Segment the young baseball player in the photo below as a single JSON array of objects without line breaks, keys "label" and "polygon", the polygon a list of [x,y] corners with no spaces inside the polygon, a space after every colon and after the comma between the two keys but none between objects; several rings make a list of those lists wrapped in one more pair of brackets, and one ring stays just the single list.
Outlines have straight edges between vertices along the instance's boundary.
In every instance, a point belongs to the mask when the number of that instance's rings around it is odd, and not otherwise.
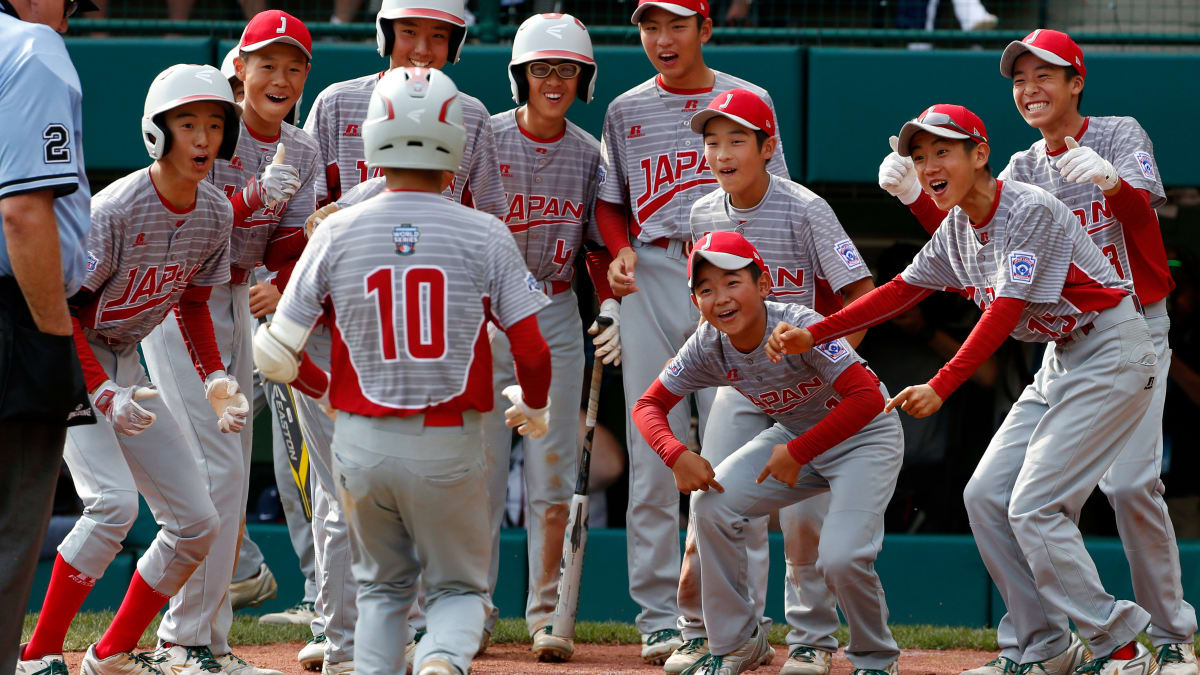
[{"label": "young baseball player", "polygon": [[[515,34],[509,72],[514,101],[521,107],[492,116],[491,120],[508,208],[504,220],[542,291],[550,298],[550,304],[538,313],[539,328],[549,344],[553,364],[551,426],[545,438],[525,440],[526,528],[528,532],[528,589],[525,615],[534,653],[542,661],[565,661],[573,655],[573,640],[550,633],[557,598],[563,537],[576,471],[575,449],[578,445],[578,398],[583,386],[584,357],[578,303],[572,288],[576,256],[585,243],[601,240],[592,218],[600,143],[565,117],[576,97],[590,103],[597,75],[590,38],[584,25],[569,14],[542,14],[527,19]],[[493,548],[489,582],[493,592],[497,581],[500,527],[504,512],[512,437],[501,415],[494,411],[483,420],[487,448]],[[607,363],[620,363],[619,305],[606,286],[607,259],[598,253],[588,253],[589,270],[601,299],[601,313],[615,323],[595,338],[597,356]],[[498,393],[515,382],[509,343],[504,333],[495,332],[491,340],[494,391]],[[496,616],[494,612],[485,628],[490,630]],[[501,408],[507,399],[497,398],[496,405]]]},{"label": "young baseball player", "polygon": [[[762,253],[774,301],[800,304],[828,316],[874,288],[869,270],[828,204],[804,186],[768,173],[766,166],[777,148],[776,123],[768,103],[749,90],[735,89],[720,93],[690,121],[690,128],[703,139],[705,158],[721,186],[695,202],[689,224],[694,243],[710,232],[738,231]],[[786,544],[788,571],[785,595],[789,622],[789,659],[781,671],[786,675],[810,675],[813,670],[828,672],[831,654],[839,647],[832,633],[840,625],[834,599],[816,565],[817,552],[801,531],[820,532],[830,499],[825,494],[786,507],[780,514]],[[724,384],[717,391],[710,414],[723,422],[706,430],[702,455],[714,467],[774,422],[731,385]],[[694,540],[688,542],[681,571],[679,600],[683,645],[663,664],[667,673],[681,673],[708,652],[702,611],[701,569]],[[763,615],[768,571],[767,522],[765,515],[749,523],[746,536],[754,571],[748,574],[759,617]],[[890,638],[873,630],[869,636],[878,645],[890,644]],[[696,538],[695,518],[689,520],[689,538]],[[852,347],[861,340],[860,333],[849,340]]]},{"label": "young baseball player", "polygon": [[[716,92],[743,87],[771,101],[763,89],[705,66],[701,47],[711,36],[712,27],[707,0],[640,1],[631,18],[638,27],[643,49],[658,74],[615,99],[607,109],[602,140],[596,221],[613,260],[608,278],[615,294],[622,297],[621,344],[637,346],[622,352],[625,400],[636,400],[697,325],[699,313],[678,306],[686,290],[684,285],[687,250],[690,246],[689,213],[695,201],[717,187],[716,180],[688,123],[692,115],[706,106]],[[660,665],[682,642],[677,625],[679,610],[676,598],[680,570],[678,494],[670,489],[671,477],[630,423],[628,427],[630,490],[626,529],[631,598],[642,608],[635,622],[642,637],[642,658]],[[682,435],[690,423],[687,407],[682,405],[670,415],[675,432]],[[783,178],[788,176],[782,150],[776,152],[768,163],[770,172]],[[713,390],[696,392],[702,427],[706,421]]]},{"label": "young baseball player", "polygon": [[[233,158],[215,163],[208,179],[231,200],[234,211],[234,224],[230,247],[231,280],[215,287],[208,301],[222,361],[239,382],[251,382],[251,344],[253,323],[249,308],[249,272],[260,263],[278,272],[274,283],[282,288],[304,243],[303,222],[315,207],[315,186],[319,165],[315,143],[301,130],[283,121],[300,95],[310,66],[311,36],[301,20],[277,9],[258,13],[248,22],[239,44],[238,74],[245,86],[241,134]],[[232,622],[232,610],[226,591],[232,577],[245,516],[252,432],[248,422],[240,434],[219,435],[195,418],[204,391],[183,376],[182,366],[188,362],[187,336],[180,321],[166,321],[143,342],[143,352],[150,374],[170,408],[184,421],[184,436],[202,458],[200,474],[221,517],[220,532],[209,557],[174,598],[159,627],[160,657],[167,666],[186,666],[211,655],[225,672],[252,675],[264,672],[229,655],[228,633]],[[248,412],[249,404],[241,392],[230,392]]]},{"label": "young baseball player", "polygon": [[[983,315],[953,359],[929,383],[908,387],[888,403],[920,418],[931,414],[1009,334],[1018,340],[1049,343],[1042,366],[1008,414],[980,462],[964,496],[980,552],[1007,606],[1014,611],[1051,611],[1074,621],[1098,657],[1079,665],[1077,672],[1154,671],[1153,655],[1133,640],[1149,620],[1149,613],[1133,603],[1112,598],[1102,586],[1075,523],[1080,507],[1139,427],[1151,401],[1157,369],[1156,349],[1129,280],[1121,279],[1068,206],[1037,186],[992,177],[987,165],[990,148],[983,121],[962,106],[934,105],[901,129],[896,150],[901,157],[911,157],[917,179],[937,207],[950,213],[904,273],[830,318],[807,328],[776,327],[771,348],[793,354],[845,333],[884,321],[938,289],[956,289],[983,308]],[[1078,650],[1063,623],[1064,634],[1051,651],[1019,661],[1031,665],[1065,651],[1072,660]],[[990,506],[997,498],[1007,505],[996,514]]]},{"label": "young baseball player", "polygon": [[178,65],[163,71],[149,86],[141,124],[145,145],[154,163],[113,183],[93,197],[87,273],[81,291],[71,299],[76,345],[99,420],[96,425],[69,428],[64,455],[85,511],[60,546],[38,623],[17,667],[18,674],[67,672],[61,656],[67,630],[91,588],[117,553],[138,512],[138,493],[145,499],[161,529],[142,557],[119,611],[99,642],[89,647],[81,665],[85,675],[162,673],[156,660],[134,650],[143,631],[203,560],[218,537],[219,517],[210,497],[199,480],[167,480],[200,459],[186,443],[173,411],[157,396],[139,362],[137,345],[173,308],[190,336],[196,361],[186,360],[193,386],[213,394],[204,404],[204,423],[218,433],[235,432],[246,420],[219,394],[238,387],[221,362],[206,301],[213,286],[227,282],[232,214],[226,196],[203,180],[215,162],[233,157],[240,113],[228,84],[212,66]]},{"label": "young baseball player", "polygon": [[[1194,609],[1184,600],[1175,534],[1162,498],[1161,465],[1162,460],[1161,419],[1171,354],[1167,340],[1169,326],[1165,298],[1173,286],[1154,208],[1166,202],[1163,186],[1154,161],[1152,143],[1137,121],[1127,117],[1083,117],[1079,110],[1086,72],[1082,50],[1066,33],[1042,29],[1008,45],[1001,59],[1001,73],[1012,80],[1014,104],[1027,123],[1042,132],[1042,139],[1012,157],[998,177],[1036,184],[1065,202],[1122,279],[1131,279],[1156,345],[1159,370],[1149,411],[1099,485],[1112,504],[1131,570],[1136,601],[1151,613],[1150,634],[1159,668],[1167,675],[1195,675],[1197,671],[1192,643],[1197,624]],[[1085,657],[1082,643],[1070,633],[1066,616],[1037,604],[1034,584],[1020,574],[1009,581],[1017,605],[999,623],[1000,656],[972,675],[997,675],[1009,663],[1040,663],[1052,675],[1067,673]],[[967,489],[976,496],[976,510],[991,520],[1003,516],[1003,497],[974,482]],[[934,231],[944,214],[917,188],[915,202],[911,191],[904,196],[929,231]],[[899,184],[910,172],[901,158],[890,154],[881,167],[880,180],[884,188],[900,196]],[[988,545],[988,554],[1007,557],[1007,551]]]},{"label": "young baseball player", "polygon": [[314,234],[271,323],[259,329],[255,339],[256,362],[265,376],[285,382],[294,378],[297,358],[315,321],[328,309],[334,314],[331,403],[338,411],[332,443],[339,495],[349,521],[360,615],[356,628],[356,672],[380,675],[404,673],[408,617],[419,572],[426,587],[428,631],[415,650],[418,675],[460,675],[468,672],[488,613],[489,515],[479,496],[487,491],[480,418],[492,406],[491,367],[485,324],[490,319],[508,335],[519,383],[511,392],[518,402],[507,411],[509,423],[536,438],[546,433],[551,361],[548,349],[538,330],[536,312],[550,302],[527,269],[508,230],[495,218],[442,198],[443,176],[458,169],[466,136],[458,90],[442,72],[425,68],[392,69],[376,86],[362,130],[369,165],[383,167],[389,191],[329,217]]},{"label": "young baseball player", "polygon": [[[872,565],[882,545],[884,511],[894,491],[903,456],[903,436],[897,417],[881,414],[887,391],[844,339],[772,364],[764,348],[772,326],[779,322],[806,326],[822,319],[818,313],[797,303],[764,302],[774,290],[770,269],[754,246],[737,231],[714,231],[697,240],[690,258],[687,277],[704,322],[634,406],[634,419],[640,432],[672,471],[679,492],[702,491],[693,496],[694,524],[702,572],[700,580],[709,651],[683,672],[730,675],[756,669],[774,656],[751,591],[747,519],[760,519],[787,504],[829,491],[830,508],[821,530],[819,555],[827,585],[832,588],[852,630],[847,655],[859,673],[897,673],[899,650],[888,629],[882,587]],[[737,392],[773,420],[731,452],[724,452],[714,470],[710,460],[692,453],[671,433],[666,414],[688,393],[707,387]],[[705,143],[725,143],[723,126],[712,116],[705,131]]]}]

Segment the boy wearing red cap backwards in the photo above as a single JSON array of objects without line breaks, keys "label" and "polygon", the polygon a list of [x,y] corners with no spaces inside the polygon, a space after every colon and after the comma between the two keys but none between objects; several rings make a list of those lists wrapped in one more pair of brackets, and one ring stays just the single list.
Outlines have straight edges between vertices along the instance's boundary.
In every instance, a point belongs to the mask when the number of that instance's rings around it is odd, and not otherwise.
[{"label": "boy wearing red cap backwards", "polygon": [[[1043,138],[1012,157],[999,176],[1038,185],[1066,202],[1122,278],[1131,279],[1154,339],[1159,361],[1153,396],[1148,413],[1099,485],[1112,504],[1130,567],[1136,601],[1152,614],[1149,636],[1157,651],[1157,663],[1166,675],[1193,675],[1197,673],[1192,641],[1197,628],[1195,610],[1184,600],[1175,534],[1163,500],[1160,473],[1162,457],[1161,420],[1170,363],[1165,297],[1173,286],[1154,208],[1165,203],[1165,193],[1154,161],[1152,143],[1140,125],[1130,117],[1082,117],[1079,110],[1087,70],[1080,47],[1064,32],[1041,29],[1011,43],[1002,54],[1000,73],[1012,80],[1014,104],[1029,125],[1040,130]],[[1071,635],[1065,615],[1020,602],[998,624],[1001,656],[972,675],[1001,675],[1007,662],[1043,663],[1051,675],[1068,672],[1074,666],[1064,654],[1082,655],[1081,643]],[[976,493],[979,513],[988,512],[993,520],[1004,513],[1003,496],[991,491],[992,476],[981,476],[966,488]],[[880,171],[881,185],[894,193],[908,172],[903,160],[894,154],[885,159]],[[931,233],[945,215],[918,189],[912,209]],[[1033,581],[1018,575],[1013,582],[1017,597],[1035,598]],[[911,202],[914,190],[901,198]]]},{"label": "boy wearing red cap backwards", "polygon": [[[1038,186],[992,178],[987,166],[989,147],[983,121],[961,106],[935,105],[902,127],[896,153],[912,159],[917,179],[939,209],[950,211],[929,242],[901,275],[837,314],[806,329],[779,324],[768,347],[780,353],[800,353],[827,340],[887,320],[936,290],[955,289],[979,305],[984,314],[954,358],[929,383],[908,387],[888,403],[920,418],[931,414],[1010,335],[1018,340],[1049,343],[1041,368],[1010,411],[975,470],[974,486],[986,481],[987,490],[968,487],[964,499],[981,555],[1008,608],[1046,606],[1074,621],[1099,656],[1078,666],[1076,672],[1112,673],[1124,668],[1154,670],[1153,655],[1133,640],[1149,620],[1149,613],[1132,602],[1116,600],[1104,590],[1075,523],[1080,507],[1136,431],[1152,399],[1158,356],[1129,281],[1121,278],[1066,205]],[[1007,508],[991,514],[992,493],[1003,495]],[[1030,596],[1015,593],[1026,585],[1038,591]],[[1063,648],[1073,658],[1074,648],[1065,637]]]},{"label": "boy wearing red cap backwards", "polygon": [[[273,283],[282,289],[304,244],[303,223],[316,206],[314,186],[319,164],[316,144],[305,132],[283,121],[301,95],[310,66],[312,43],[308,30],[298,18],[276,9],[254,15],[244,30],[235,64],[245,89],[240,137],[233,158],[216,162],[208,179],[230,198],[235,216],[230,248],[230,282],[214,286],[208,303],[222,360],[238,383],[252,383],[251,341],[254,323],[250,315],[248,272],[260,263],[279,271]],[[240,433],[223,434],[200,416],[207,391],[185,375],[190,359],[186,325],[166,320],[142,344],[149,372],[170,409],[191,424],[182,424],[185,437],[202,459],[199,479],[205,482],[222,521],[219,533],[208,557],[173,599],[158,629],[164,668],[200,663],[204,671],[255,675],[277,672],[255,668],[232,655],[228,640],[233,615],[227,591],[234,569],[247,498],[252,429],[248,419]],[[225,391],[226,395],[242,397],[241,392]]]},{"label": "boy wearing red cap backwards", "polygon": [[[688,216],[695,201],[716,187],[717,182],[688,123],[692,115],[706,106],[716,92],[737,88],[748,89],[770,101],[764,89],[705,66],[701,47],[712,35],[708,0],[640,0],[631,21],[639,27],[643,50],[659,74],[614,99],[605,114],[595,220],[613,259],[608,278],[615,294],[623,297],[620,330],[626,401],[635,400],[694,329],[699,318],[695,310],[679,306],[690,239]],[[678,494],[670,488],[672,478],[629,424],[630,495],[627,516],[627,548],[631,598],[642,608],[635,622],[642,637],[641,657],[650,663],[661,663],[683,643],[676,627],[679,611],[677,601],[680,561],[678,544]],[[700,391],[696,393],[703,435],[713,391]],[[775,152],[768,165],[772,174],[788,176],[782,151]],[[689,425],[688,407],[682,406],[670,418],[681,434]]]},{"label": "boy wearing red cap backwards", "polygon": [[[774,655],[748,589],[747,522],[798,501],[830,492],[832,513],[856,513],[854,520],[830,518],[821,532],[820,553],[824,571],[852,630],[847,654],[859,672],[897,673],[898,649],[887,628],[882,588],[872,566],[883,541],[883,512],[893,492],[903,456],[903,439],[898,417],[881,414],[887,391],[844,339],[772,364],[764,350],[771,326],[781,322],[806,326],[821,320],[820,314],[799,304],[764,301],[773,292],[768,267],[754,246],[737,232],[711,232],[697,241],[687,266],[692,298],[705,320],[632,409],[638,429],[672,471],[679,491],[699,490],[692,503],[700,557],[703,607],[710,651],[684,672],[729,675],[755,669]],[[689,393],[708,387],[732,387],[773,421],[716,465],[715,471],[706,459],[691,452],[672,435],[666,413]]]},{"label": "boy wearing red cap backwards", "polygon": [[[768,283],[777,302],[801,304],[828,316],[874,288],[869,270],[828,204],[804,186],[770,175],[765,165],[777,147],[776,122],[768,104],[750,90],[734,89],[718,94],[706,109],[691,117],[690,128],[704,139],[705,157],[722,187],[699,199],[691,211],[690,225],[693,242],[710,232],[735,231],[746,237],[761,252],[768,271]],[[825,493],[784,508],[780,513],[786,545],[788,569],[786,593],[790,656],[781,673],[829,672],[830,654],[838,649],[832,633],[840,623],[834,599],[816,566],[817,550],[813,544],[831,502]],[[737,392],[732,381],[717,389],[712,414],[723,422],[706,431],[703,456],[714,465],[773,424],[770,417]],[[694,545],[686,547],[679,588],[694,591],[679,594],[684,644],[665,664],[667,672],[680,672],[704,654],[705,623],[701,619],[701,570]],[[751,590],[762,615],[768,566],[766,517],[760,517],[747,526]],[[885,619],[867,624],[860,622],[856,637],[863,651],[886,653],[889,644]],[[831,520],[838,527],[860,527],[861,508],[834,514]],[[862,338],[860,334],[849,339],[853,347]]]}]

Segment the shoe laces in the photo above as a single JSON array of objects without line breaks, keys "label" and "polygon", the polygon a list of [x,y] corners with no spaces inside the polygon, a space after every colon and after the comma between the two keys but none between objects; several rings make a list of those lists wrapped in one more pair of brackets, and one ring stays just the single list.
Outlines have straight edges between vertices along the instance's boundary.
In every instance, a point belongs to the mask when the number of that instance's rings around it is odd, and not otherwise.
[{"label": "shoe laces", "polygon": [[716,674],[722,671],[724,656],[714,655],[710,653],[703,658],[699,663],[703,665],[696,673],[712,673]]},{"label": "shoe laces", "polygon": [[146,651],[137,653],[129,653],[130,661],[136,664],[140,670],[144,670],[154,674],[163,672],[155,665],[166,660],[165,657],[159,656],[153,651]]},{"label": "shoe laces", "polygon": [[305,641],[309,644],[318,644],[326,642],[327,639],[325,633],[320,633]]},{"label": "shoe laces", "polygon": [[852,671],[851,675],[889,675],[888,670],[872,669],[856,669]]},{"label": "shoe laces", "polygon": [[697,637],[685,641],[677,651],[678,653],[685,654],[689,654],[694,653],[703,648],[707,640],[705,637]]},{"label": "shoe laces", "polygon": [[1106,656],[1102,657],[1097,657],[1084,662],[1077,667],[1074,672],[1075,675],[1099,674],[1107,663],[1111,660],[1111,656]]},{"label": "shoe laces", "polygon": [[[1015,668],[1014,672],[1018,673],[1018,675],[1027,675],[1033,671],[1035,667],[1048,675],[1048,672],[1045,668],[1043,662],[1033,662],[1026,664],[1021,664],[1018,666],[1014,663]],[[1005,659],[1005,660],[1012,664],[1011,660]],[[1005,672],[1008,672],[1006,664],[1005,668]]]},{"label": "shoe laces", "polygon": [[69,675],[69,670],[64,662],[55,660],[55,661],[47,661],[47,667],[33,673],[32,675]]},{"label": "shoe laces", "polygon": [[816,651],[814,648],[805,646],[799,646],[790,651],[789,658],[809,663],[815,662],[816,658]]},{"label": "shoe laces", "polygon": [[1160,665],[1176,663],[1182,663],[1185,661],[1182,649],[1176,644],[1165,644],[1158,650],[1157,659]]},{"label": "shoe laces", "polygon": [[314,612],[314,602],[303,602],[303,601],[286,610],[286,613],[293,613]]},{"label": "shoe laces", "polygon": [[201,670],[215,673],[222,672],[221,666],[212,653],[209,647],[202,646],[196,647],[185,647],[186,651],[185,663],[195,659],[198,665]]},{"label": "shoe laces", "polygon": [[251,665],[239,657],[230,652],[229,654],[225,655],[225,657],[239,665],[245,666],[249,667]]},{"label": "shoe laces", "polygon": [[680,631],[673,629],[662,629],[653,632],[647,637],[646,644],[648,645],[652,645],[672,639],[680,637]]}]

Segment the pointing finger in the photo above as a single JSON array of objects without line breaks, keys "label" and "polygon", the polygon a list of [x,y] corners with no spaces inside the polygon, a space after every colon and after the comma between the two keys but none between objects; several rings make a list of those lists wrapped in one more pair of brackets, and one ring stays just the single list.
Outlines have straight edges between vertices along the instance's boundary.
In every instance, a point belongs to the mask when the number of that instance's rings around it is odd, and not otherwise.
[{"label": "pointing finger", "polygon": [[770,475],[769,467],[764,467],[764,468],[757,478],[756,483],[759,484],[763,483]]},{"label": "pointing finger", "polygon": [[709,484],[712,487],[719,493],[724,493],[725,491],[723,487],[719,482],[714,479],[710,479]]}]

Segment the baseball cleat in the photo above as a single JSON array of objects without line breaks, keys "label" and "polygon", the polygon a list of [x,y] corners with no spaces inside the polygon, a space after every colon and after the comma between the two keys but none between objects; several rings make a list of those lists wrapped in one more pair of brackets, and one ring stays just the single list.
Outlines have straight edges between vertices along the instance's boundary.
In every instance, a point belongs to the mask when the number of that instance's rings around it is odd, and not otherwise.
[{"label": "baseball cleat", "polygon": [[226,654],[217,656],[216,659],[220,666],[222,671],[228,675],[284,675],[281,671],[270,669],[260,668],[251,664],[236,656],[231,652]]},{"label": "baseball cleat", "polygon": [[302,625],[307,625],[317,618],[312,602],[301,602],[288,609],[281,612],[264,614],[259,618],[259,622],[264,624],[283,625],[293,624]]},{"label": "baseball cleat", "polygon": [[1089,659],[1080,664],[1073,672],[1077,675],[1151,675],[1157,672],[1158,664],[1153,653],[1136,641],[1130,644],[1136,649],[1133,658],[1127,659],[1114,658],[1111,654],[1107,656]]},{"label": "baseball cleat", "polygon": [[1022,673],[1030,673],[1037,675],[1070,675],[1083,663],[1092,658],[1091,652],[1082,642],[1073,631],[1070,635],[1070,641],[1068,647],[1058,655],[1044,661],[1021,665]]},{"label": "baseball cleat", "polygon": [[1159,646],[1156,657],[1159,675],[1198,675],[1197,665],[1193,643],[1177,643],[1175,644],[1166,644]]},{"label": "baseball cleat", "polygon": [[459,671],[453,666],[446,662],[439,660],[431,660],[425,662],[418,671],[418,675],[460,675]]},{"label": "baseball cleat", "polygon": [[406,675],[412,675],[414,668],[414,661],[415,651],[419,642],[427,632],[423,630],[417,630],[412,636],[405,647]]},{"label": "baseball cleat", "polygon": [[979,667],[962,672],[961,675],[1016,675],[1021,671],[1021,665],[1005,656],[998,656],[997,658]]},{"label": "baseball cleat", "polygon": [[194,673],[198,675],[205,673],[223,673],[222,667],[215,658],[208,646],[185,646],[167,642],[161,642],[157,650],[153,651],[153,656],[157,661],[159,668],[168,675],[178,675]]},{"label": "baseball cleat", "polygon": [[687,640],[668,657],[664,664],[664,672],[670,675],[679,675],[709,653],[706,638],[700,637]]},{"label": "baseball cleat", "polygon": [[898,662],[892,662],[884,669],[854,669],[851,673],[851,675],[899,675]]},{"label": "baseball cleat", "polygon": [[475,659],[484,655],[489,645],[492,632],[485,628],[482,632],[479,646],[474,656]]},{"label": "baseball cleat", "polygon": [[81,675],[165,675],[171,672],[162,669],[158,660],[151,652],[125,652],[114,654],[102,660],[97,657],[95,651],[96,644],[92,644],[88,648],[82,661],[80,671]]},{"label": "baseball cleat", "polygon": [[741,673],[756,670],[760,665],[769,664],[774,655],[774,649],[768,644],[766,632],[759,626],[745,643],[732,652],[722,655],[716,655],[710,651],[691,666],[683,671],[682,675],[737,675]]},{"label": "baseball cleat", "polygon": [[324,659],[324,650],[326,642],[325,634],[321,633],[309,639],[303,647],[298,652],[297,659],[300,664],[305,670],[316,671],[321,670]]},{"label": "baseball cleat", "polygon": [[552,626],[547,625],[535,632],[533,638],[532,651],[538,661],[543,662],[564,662],[570,660],[574,651],[574,644],[572,639],[552,634]]},{"label": "baseball cleat", "polygon": [[229,587],[230,602],[234,611],[247,607],[260,607],[264,602],[277,598],[277,582],[267,565],[262,563],[256,575],[244,580],[232,582]]},{"label": "baseball cleat", "polygon": [[346,661],[337,663],[325,663],[321,672],[324,675],[354,675],[355,669],[353,661]]},{"label": "baseball cleat", "polygon": [[[830,675],[832,663],[832,654],[826,651],[801,645],[794,648],[790,651],[788,657],[780,671],[780,675]],[[995,675],[989,673],[979,675]]]},{"label": "baseball cleat", "polygon": [[646,662],[652,665],[662,665],[669,656],[677,649],[683,645],[680,631],[675,629],[662,629],[641,636],[641,658]]},{"label": "baseball cleat", "polygon": [[24,660],[24,652],[28,643],[22,643],[19,648],[15,675],[68,675],[69,671],[61,654],[44,655],[39,658]]}]

